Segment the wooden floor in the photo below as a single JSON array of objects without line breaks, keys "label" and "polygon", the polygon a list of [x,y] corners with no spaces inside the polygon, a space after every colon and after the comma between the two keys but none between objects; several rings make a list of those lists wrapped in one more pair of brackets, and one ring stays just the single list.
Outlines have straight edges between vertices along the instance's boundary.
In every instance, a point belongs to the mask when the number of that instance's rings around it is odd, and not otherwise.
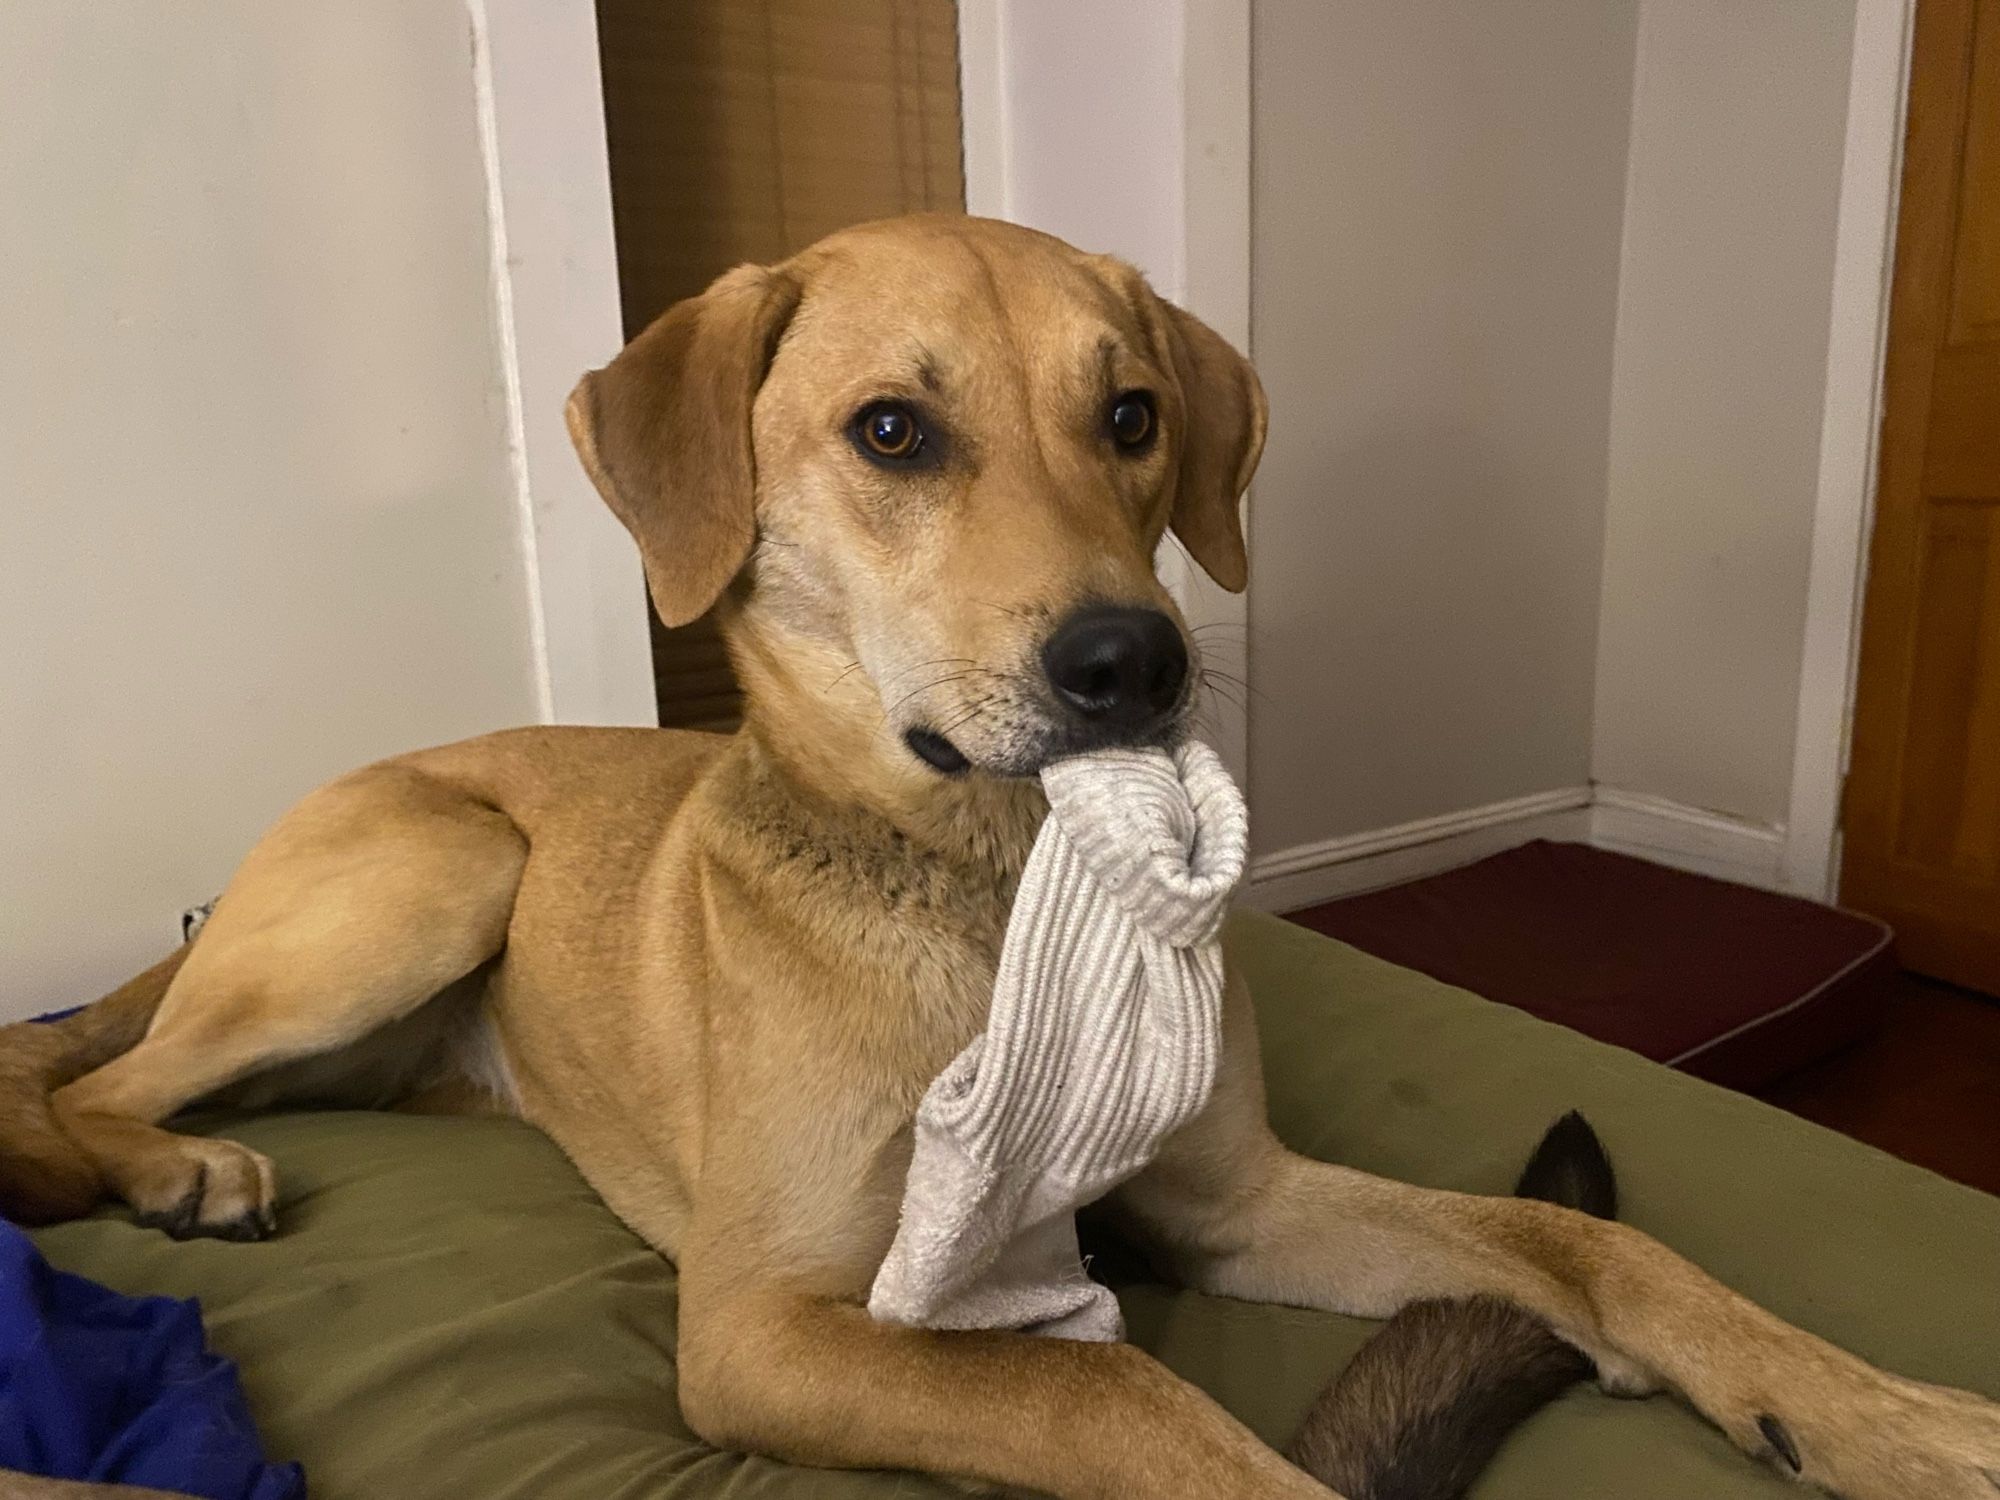
[{"label": "wooden floor", "polygon": [[1963,1183],[2000,1195],[2000,1001],[1906,974],[1887,1021],[1878,1035],[1759,1092],[1767,1101]]}]

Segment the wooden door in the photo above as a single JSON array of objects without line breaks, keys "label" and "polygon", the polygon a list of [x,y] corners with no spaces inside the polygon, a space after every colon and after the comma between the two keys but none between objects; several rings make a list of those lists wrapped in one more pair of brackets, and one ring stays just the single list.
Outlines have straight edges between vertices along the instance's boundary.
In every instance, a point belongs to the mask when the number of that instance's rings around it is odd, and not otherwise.
[{"label": "wooden door", "polygon": [[1919,0],[1913,53],[1910,106],[1891,306],[1877,509],[1865,603],[1852,758],[1845,805],[1842,899],[1895,924],[1910,968],[2000,994],[2000,0]]}]

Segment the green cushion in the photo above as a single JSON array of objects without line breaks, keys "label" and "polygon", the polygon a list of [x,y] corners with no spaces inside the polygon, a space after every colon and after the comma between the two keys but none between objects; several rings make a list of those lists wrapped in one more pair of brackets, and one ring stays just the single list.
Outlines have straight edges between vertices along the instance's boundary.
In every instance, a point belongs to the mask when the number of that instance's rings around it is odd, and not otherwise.
[{"label": "green cushion", "polygon": [[[216,1347],[236,1358],[270,1449],[305,1462],[314,1500],[679,1500],[695,1496],[887,1500],[962,1493],[938,1481],[808,1472],[702,1448],[673,1404],[673,1273],[605,1210],[545,1138],[518,1123],[353,1113],[272,1115],[218,1126],[277,1159],[283,1188],[283,1231],[266,1244],[174,1243],[110,1214],[36,1234],[52,1261],[125,1290],[200,1297]],[[2000,1269],[2000,1203],[1767,1108],[1267,918],[1244,915],[1232,930],[1235,952],[1258,996],[1275,1123],[1299,1149],[1424,1183],[1502,1192],[1541,1129],[1565,1108],[1583,1107],[1605,1138],[1619,1169],[1628,1217],[1791,1318],[1908,1373],[2000,1394],[2000,1346],[1990,1338]],[[1670,1401],[1618,1402],[1581,1390],[1523,1429],[1475,1491],[1480,1500],[1616,1495],[1625,1500],[1727,1500],[1795,1495]],[[1284,1441],[1321,1383],[1371,1330],[1365,1322],[1182,1293],[1138,1280],[1120,1288],[1134,1336],[1274,1441]]]}]

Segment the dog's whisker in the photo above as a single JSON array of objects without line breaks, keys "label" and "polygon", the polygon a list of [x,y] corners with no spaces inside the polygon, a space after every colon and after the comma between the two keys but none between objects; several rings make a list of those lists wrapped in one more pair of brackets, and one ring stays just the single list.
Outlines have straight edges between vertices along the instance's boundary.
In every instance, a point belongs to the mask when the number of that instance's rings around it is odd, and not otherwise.
[{"label": "dog's whisker", "polygon": [[1204,688],[1212,696],[1230,704],[1240,711],[1247,711],[1248,705],[1246,700],[1230,692],[1226,691],[1220,685],[1204,682]]},{"label": "dog's whisker", "polygon": [[1252,698],[1265,703],[1272,701],[1269,694],[1255,687],[1244,678],[1216,669],[1203,668],[1198,677],[1205,687],[1218,691],[1226,684],[1238,691],[1246,702]]},{"label": "dog's whisker", "polygon": [[948,738],[951,734],[980,717],[993,700],[990,695],[978,699],[970,708],[955,718],[940,732]]},{"label": "dog's whisker", "polygon": [[977,666],[975,659],[944,657],[919,662],[891,671],[883,680],[881,686],[885,691],[893,689],[896,684],[915,673],[943,666]]},{"label": "dog's whisker", "polygon": [[1026,620],[1032,620],[1033,616],[1026,611],[1010,607],[993,601],[983,600],[976,600],[977,603],[1011,617]]},{"label": "dog's whisker", "polygon": [[918,673],[943,667],[962,667],[976,665],[970,658],[936,658],[893,670],[882,679],[882,686],[888,690]]},{"label": "dog's whisker", "polygon": [[922,684],[899,697],[887,708],[886,713],[891,715],[905,703],[922,694],[953,683],[972,680],[983,673],[978,670],[966,672],[955,672]]},{"label": "dog's whisker", "polygon": [[862,664],[859,660],[852,662],[826,684],[826,691],[830,691],[835,688],[848,677],[861,668]]},{"label": "dog's whisker", "polygon": [[887,711],[892,712],[910,699],[941,686],[979,676],[985,670],[969,659],[944,659],[939,662],[923,664],[934,669],[946,665],[950,669],[907,688],[892,699],[890,695],[909,682],[912,675],[924,668],[911,668],[896,674],[880,685],[879,690],[889,706]]}]

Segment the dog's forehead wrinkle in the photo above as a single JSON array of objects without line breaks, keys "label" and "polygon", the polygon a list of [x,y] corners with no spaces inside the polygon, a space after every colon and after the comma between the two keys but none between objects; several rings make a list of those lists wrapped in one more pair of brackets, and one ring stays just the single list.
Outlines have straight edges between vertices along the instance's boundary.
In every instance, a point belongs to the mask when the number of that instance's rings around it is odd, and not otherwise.
[{"label": "dog's forehead wrinkle", "polygon": [[1033,347],[1030,328],[1024,328],[1020,307],[1001,294],[998,276],[986,255],[975,253],[983,284],[1003,335],[992,344],[1021,408],[1032,414],[1033,383],[1028,366],[1028,356]]},{"label": "dog's forehead wrinkle", "polygon": [[1099,337],[1096,348],[1098,382],[1100,389],[1108,392],[1118,384],[1118,358],[1120,351],[1118,340],[1108,332]]},{"label": "dog's forehead wrinkle", "polygon": [[[1000,247],[968,242],[966,262],[976,271],[977,281],[965,301],[985,304],[993,336],[977,341],[981,376],[997,377],[992,384],[1009,388],[1047,470],[1059,446],[1074,439],[1070,429],[1080,408],[1092,406],[1108,390],[1117,387],[1120,370],[1132,362],[1131,340],[1118,325],[1126,304],[1102,276],[1072,257],[1038,257],[1033,278],[1023,278],[1017,256],[1007,256],[1004,267],[994,259]],[[1025,284],[1008,288],[1009,276]]]}]

